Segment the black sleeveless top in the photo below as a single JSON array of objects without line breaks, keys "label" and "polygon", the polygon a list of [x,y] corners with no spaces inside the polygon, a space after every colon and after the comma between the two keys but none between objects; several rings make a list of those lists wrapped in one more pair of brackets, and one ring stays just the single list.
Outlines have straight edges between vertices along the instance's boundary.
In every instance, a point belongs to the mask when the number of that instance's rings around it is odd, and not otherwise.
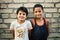
[{"label": "black sleeveless top", "polygon": [[36,23],[36,19],[34,20],[35,22],[35,24],[32,31],[30,40],[47,40],[48,34],[48,28],[47,30],[45,19],[42,20],[44,20],[44,24],[41,26],[37,25]]}]

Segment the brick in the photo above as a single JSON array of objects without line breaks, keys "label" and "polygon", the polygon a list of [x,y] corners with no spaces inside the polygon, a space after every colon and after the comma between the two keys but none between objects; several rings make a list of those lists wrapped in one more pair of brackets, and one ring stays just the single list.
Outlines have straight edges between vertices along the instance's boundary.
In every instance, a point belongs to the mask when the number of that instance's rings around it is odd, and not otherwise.
[{"label": "brick", "polygon": [[42,3],[43,7],[54,7],[54,4],[52,3],[43,3],[43,5]]},{"label": "brick", "polygon": [[49,38],[46,40],[55,40],[53,38]]},{"label": "brick", "polygon": [[14,13],[15,14],[10,14],[10,18],[16,18],[16,14]]},{"label": "brick", "polygon": [[53,13],[53,17],[59,17],[59,13]]},{"label": "brick", "polygon": [[2,23],[2,19],[0,19],[0,23]]},{"label": "brick", "polygon": [[60,3],[58,3],[57,2],[56,7],[60,7]]},{"label": "brick", "polygon": [[0,33],[3,33],[5,31],[1,30],[0,29]]},{"label": "brick", "polygon": [[24,5],[21,4],[10,4],[9,3],[8,8],[19,8],[19,7]]},{"label": "brick", "polygon": [[28,12],[30,12],[30,8],[26,8],[28,9]]},{"label": "brick", "polygon": [[57,22],[57,19],[52,18],[51,20],[52,24],[54,21],[54,23]]},{"label": "brick", "polygon": [[1,40],[9,40],[7,39],[0,39]]},{"label": "brick", "polygon": [[4,30],[5,32],[6,33],[11,33],[9,29]]},{"label": "brick", "polygon": [[7,8],[7,4],[1,4],[1,8]]},{"label": "brick", "polygon": [[60,40],[60,38],[56,38],[56,40]]},{"label": "brick", "polygon": [[28,2],[28,0],[13,0],[14,3],[19,3],[24,2]]},{"label": "brick", "polygon": [[50,33],[49,37],[60,37],[60,33]]},{"label": "brick", "polygon": [[15,20],[17,19],[4,19],[4,23],[10,23]]},{"label": "brick", "polygon": [[55,8],[51,8],[47,9],[47,8],[43,10],[46,12],[57,12],[57,9]]},{"label": "brick", "polygon": [[2,28],[8,28],[8,25],[6,24],[2,24]]},{"label": "brick", "polygon": [[52,33],[53,32],[57,32],[57,29],[55,28],[50,27],[50,32]]},{"label": "brick", "polygon": [[33,9],[28,10],[31,12],[33,12]]},{"label": "brick", "polygon": [[2,26],[2,24],[0,24],[0,29]]},{"label": "brick", "polygon": [[20,2],[28,2],[28,0],[20,0]]},{"label": "brick", "polygon": [[19,0],[13,0],[14,3],[19,3],[21,1]]},{"label": "brick", "polygon": [[13,40],[15,39],[11,39],[9,40]]},{"label": "brick", "polygon": [[17,9],[15,9],[14,8],[13,13],[16,13]]},{"label": "brick", "polygon": [[47,12],[46,17],[52,17],[52,14],[48,14]]},{"label": "brick", "polygon": [[0,20],[2,18],[2,14],[0,12]]},{"label": "brick", "polygon": [[7,34],[2,33],[1,36],[1,38],[12,38],[12,34],[5,33]]},{"label": "brick", "polygon": [[60,19],[57,20],[60,22]]},{"label": "brick", "polygon": [[54,2],[59,2],[60,0],[51,0]]},{"label": "brick", "polygon": [[36,4],[30,3],[28,3],[23,5],[26,7],[32,7]]},{"label": "brick", "polygon": [[54,2],[51,0],[45,0],[45,2]]},{"label": "brick", "polygon": [[59,26],[60,28],[60,24],[59,22]]},{"label": "brick", "polygon": [[8,28],[8,25],[4,24],[0,24],[0,28]]},{"label": "brick", "polygon": [[60,9],[57,11],[60,12]]},{"label": "brick", "polygon": [[10,16],[7,14],[2,14],[2,18],[8,18]]},{"label": "brick", "polygon": [[51,27],[56,28],[58,27],[58,23],[53,23],[55,24],[51,24]]},{"label": "brick", "polygon": [[60,32],[60,28],[58,31]]},{"label": "brick", "polygon": [[28,15],[28,17],[34,17],[33,13],[30,12]]},{"label": "brick", "polygon": [[29,0],[29,2],[44,2],[44,0]]},{"label": "brick", "polygon": [[11,0],[0,0],[0,3],[11,3],[13,1]]},{"label": "brick", "polygon": [[11,9],[0,9],[0,13],[12,13],[14,11]]}]

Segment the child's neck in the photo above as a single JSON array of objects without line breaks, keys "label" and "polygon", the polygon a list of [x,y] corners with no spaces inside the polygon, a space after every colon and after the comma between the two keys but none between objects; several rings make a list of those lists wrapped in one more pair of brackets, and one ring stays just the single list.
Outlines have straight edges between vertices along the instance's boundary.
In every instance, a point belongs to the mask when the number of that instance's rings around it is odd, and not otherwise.
[{"label": "child's neck", "polygon": [[18,23],[21,24],[25,22],[25,20],[17,20]]},{"label": "child's neck", "polygon": [[36,20],[40,22],[40,20],[41,22],[43,18],[37,18]]}]

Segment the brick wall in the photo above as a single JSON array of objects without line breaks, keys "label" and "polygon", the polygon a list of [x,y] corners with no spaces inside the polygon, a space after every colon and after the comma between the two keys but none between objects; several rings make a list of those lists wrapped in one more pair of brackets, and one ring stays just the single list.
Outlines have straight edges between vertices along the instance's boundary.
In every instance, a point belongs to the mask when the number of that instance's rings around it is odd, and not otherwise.
[{"label": "brick wall", "polygon": [[60,40],[60,18],[59,20],[60,16],[60,0],[0,0],[0,40],[13,40],[12,37],[11,32],[10,34],[9,27],[11,22],[16,19],[16,14],[15,14],[18,7],[23,6],[27,7],[29,11],[29,14],[28,19],[30,19],[34,17],[32,11],[32,7],[37,3],[39,3],[43,5],[44,7],[45,15],[44,16],[49,20],[50,24],[50,34],[48,38],[48,40]]}]

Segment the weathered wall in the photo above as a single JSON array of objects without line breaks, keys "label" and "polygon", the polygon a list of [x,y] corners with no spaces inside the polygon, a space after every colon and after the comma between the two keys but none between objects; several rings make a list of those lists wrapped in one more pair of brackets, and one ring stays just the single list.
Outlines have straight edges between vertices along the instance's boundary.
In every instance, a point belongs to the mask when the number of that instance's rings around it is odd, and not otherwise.
[{"label": "weathered wall", "polygon": [[60,40],[60,0],[0,0],[0,40],[13,40],[12,37],[11,32],[10,34],[9,27],[11,22],[16,19],[16,14],[15,14],[18,7],[23,6],[27,7],[29,11],[29,15],[28,19],[33,18],[34,17],[32,12],[33,6],[37,3],[42,4],[44,6],[45,16],[49,21],[50,23],[50,34],[48,40]]}]

